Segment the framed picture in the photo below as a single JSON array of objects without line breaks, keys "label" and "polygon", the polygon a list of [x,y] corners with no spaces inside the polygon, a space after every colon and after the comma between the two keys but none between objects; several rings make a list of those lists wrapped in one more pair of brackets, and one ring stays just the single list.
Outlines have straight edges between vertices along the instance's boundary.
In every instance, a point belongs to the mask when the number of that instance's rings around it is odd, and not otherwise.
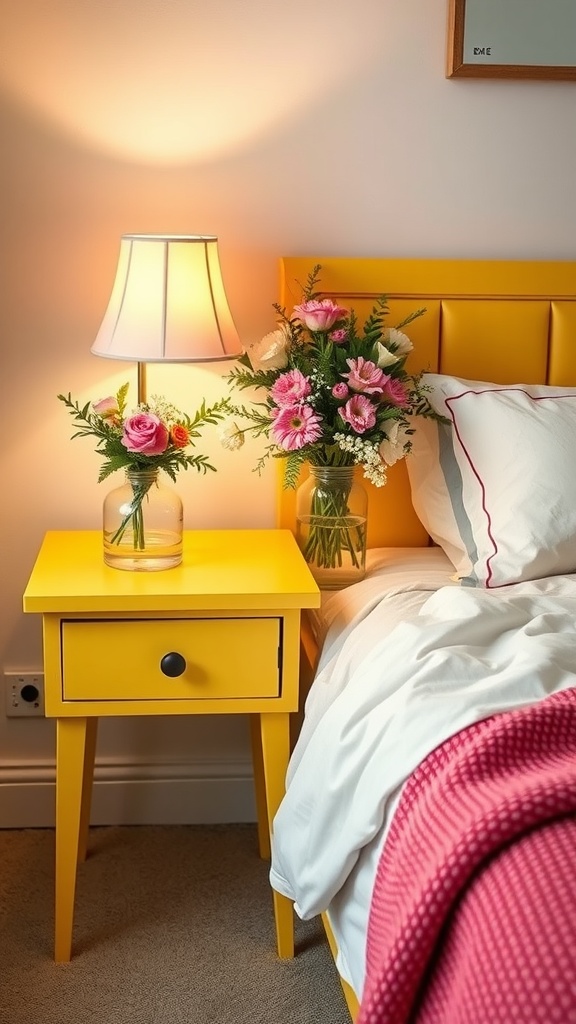
[{"label": "framed picture", "polygon": [[576,0],[448,0],[448,33],[446,78],[463,77],[566,80],[576,79]]}]

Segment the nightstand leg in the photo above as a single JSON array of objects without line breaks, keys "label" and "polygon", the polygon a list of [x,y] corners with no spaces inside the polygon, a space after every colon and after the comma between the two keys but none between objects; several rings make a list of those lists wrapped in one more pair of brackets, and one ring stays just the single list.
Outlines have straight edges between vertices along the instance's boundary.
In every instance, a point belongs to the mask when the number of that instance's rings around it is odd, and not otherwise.
[{"label": "nightstand leg", "polygon": [[[71,952],[77,865],[79,856],[81,824],[83,820],[82,807],[82,797],[85,792],[84,773],[87,759],[88,733],[87,718],[58,718],[57,723],[56,779],[56,861],[55,884],[55,962],[65,962],[70,960]],[[95,741],[95,731],[91,729],[92,737]]]},{"label": "nightstand leg", "polygon": [[82,862],[86,859],[89,830],[96,746],[98,718],[89,718],[87,722],[86,739],[84,757],[82,793],[81,798],[81,813],[79,835],[78,861]]},{"label": "nightstand leg", "polygon": [[266,788],[264,774],[262,743],[260,720],[260,715],[253,714],[249,716],[250,722],[255,795],[257,812],[258,840],[259,854],[264,859],[270,859],[271,852],[270,841],[270,828],[266,803]]},{"label": "nightstand leg", "polygon": [[[286,713],[260,714],[260,731],[262,747],[262,758],[265,786],[267,817],[272,831],[274,817],[285,792],[285,784],[290,748],[290,730],[289,715]],[[291,959],[294,955],[294,929],[293,906],[290,900],[273,890],[273,895],[278,957]]]},{"label": "nightstand leg", "polygon": [[291,900],[279,893],[273,890],[273,902],[276,928],[277,948],[278,957],[282,959],[290,959],[294,957],[294,917],[293,904]]}]

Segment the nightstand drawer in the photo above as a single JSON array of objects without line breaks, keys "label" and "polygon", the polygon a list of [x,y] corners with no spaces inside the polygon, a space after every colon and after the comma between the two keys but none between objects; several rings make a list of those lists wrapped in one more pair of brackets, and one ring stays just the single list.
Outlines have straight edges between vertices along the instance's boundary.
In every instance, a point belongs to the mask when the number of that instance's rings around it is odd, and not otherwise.
[{"label": "nightstand drawer", "polygon": [[[280,618],[233,618],[169,619],[158,620],[63,621],[61,625],[63,700],[219,699],[246,697],[277,697],[280,693]],[[173,678],[161,669],[161,660],[170,652],[180,655],[185,665],[183,672]]]}]

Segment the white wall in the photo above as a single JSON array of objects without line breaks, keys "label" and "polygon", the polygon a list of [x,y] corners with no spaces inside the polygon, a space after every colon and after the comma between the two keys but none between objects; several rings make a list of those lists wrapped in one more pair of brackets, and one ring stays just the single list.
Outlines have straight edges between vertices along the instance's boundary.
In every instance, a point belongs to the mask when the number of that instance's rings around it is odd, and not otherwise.
[{"label": "white wall", "polygon": [[[446,0],[291,0],[146,0],[3,0],[3,61],[0,67],[0,266],[2,464],[0,669],[41,666],[40,622],[21,613],[21,595],[46,528],[99,527],[104,486],[96,483],[99,462],[88,441],[69,441],[70,421],[55,395],[69,390],[83,401],[104,395],[135,374],[132,367],[98,359],[89,352],[108,299],[122,232],[212,233],[218,235],[224,275],[237,326],[246,344],[272,328],[280,254],[574,259],[576,134],[573,130],[576,83],[444,79]],[[209,813],[196,802],[206,773],[215,777],[222,814],[251,815],[246,728],[241,720],[169,720],[154,722],[110,720],[102,724],[99,758],[112,788],[127,775],[187,779],[178,813],[192,819]],[[180,477],[188,528],[273,525],[273,477],[254,475],[255,448],[226,454],[212,433],[204,447],[220,467],[210,478]],[[44,800],[46,820],[50,818],[54,723],[4,719],[0,700],[0,825],[15,823],[24,788]],[[149,369],[149,390],[161,391],[192,412],[203,393],[212,401],[226,390],[218,369],[157,367]],[[159,815],[151,790],[141,783],[137,814],[143,819]],[[122,803],[106,815],[129,817],[130,808]],[[226,789],[226,778],[245,780]]]}]

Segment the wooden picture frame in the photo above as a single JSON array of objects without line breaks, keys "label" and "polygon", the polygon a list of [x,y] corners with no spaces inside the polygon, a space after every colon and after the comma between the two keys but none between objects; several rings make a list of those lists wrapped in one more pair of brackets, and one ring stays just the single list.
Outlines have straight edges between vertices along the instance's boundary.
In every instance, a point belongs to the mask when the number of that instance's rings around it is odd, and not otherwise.
[{"label": "wooden picture frame", "polygon": [[446,77],[560,80],[576,80],[576,4],[566,4],[565,0],[504,0],[448,0],[448,31]]}]

